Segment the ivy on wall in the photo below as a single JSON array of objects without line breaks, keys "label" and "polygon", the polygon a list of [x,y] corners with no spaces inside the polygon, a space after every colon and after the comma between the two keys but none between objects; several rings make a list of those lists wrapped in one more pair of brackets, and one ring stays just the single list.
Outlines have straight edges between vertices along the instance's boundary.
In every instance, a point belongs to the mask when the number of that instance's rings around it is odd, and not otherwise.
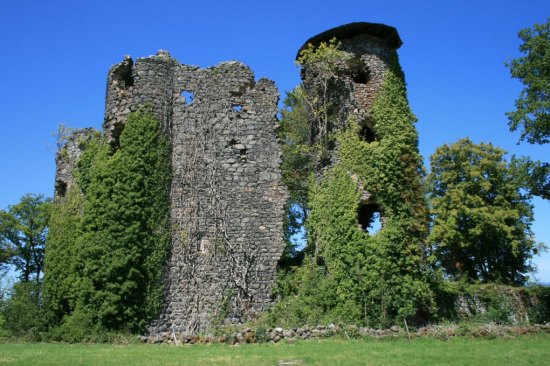
[{"label": "ivy on wall", "polygon": [[46,291],[48,300],[57,311],[58,316],[83,317],[91,324],[102,329],[121,330],[140,330],[161,310],[163,293],[162,279],[170,237],[169,211],[170,164],[168,143],[162,134],[158,120],[146,113],[136,112],[129,115],[120,139],[119,148],[114,151],[103,137],[95,137],[81,143],[83,152],[78,162],[75,187],[62,202],[57,203],[51,229],[47,259]]},{"label": "ivy on wall", "polygon": [[[428,213],[422,180],[424,174],[421,157],[418,151],[418,138],[414,124],[416,120],[408,105],[403,75],[395,54],[394,61],[385,75],[381,89],[372,107],[371,114],[376,140],[368,142],[361,138],[361,125],[352,118],[346,122],[346,128],[332,133],[338,145],[338,159],[325,170],[323,176],[311,177],[308,201],[311,210],[307,222],[309,259],[292,274],[284,273],[284,279],[278,288],[283,299],[276,306],[271,314],[272,321],[283,321],[283,314],[291,314],[296,323],[318,321],[326,319],[375,325],[389,325],[404,318],[417,319],[426,317],[434,310],[433,297],[426,274],[425,243],[428,230]],[[383,219],[383,228],[376,234],[365,231],[358,219],[362,194],[366,191],[374,199]],[[339,47],[336,41],[318,48],[317,53],[328,47]]]}]

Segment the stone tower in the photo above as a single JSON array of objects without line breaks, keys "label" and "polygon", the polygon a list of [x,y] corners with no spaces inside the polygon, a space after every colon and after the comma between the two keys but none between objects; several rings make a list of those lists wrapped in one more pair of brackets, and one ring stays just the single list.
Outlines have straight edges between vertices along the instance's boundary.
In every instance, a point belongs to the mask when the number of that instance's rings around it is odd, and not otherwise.
[{"label": "stone tower", "polygon": [[[154,336],[175,332],[192,334],[206,329],[214,320],[237,323],[252,318],[269,304],[271,289],[275,279],[277,263],[284,249],[283,232],[283,215],[287,192],[282,182],[280,167],[281,151],[276,133],[278,92],[274,83],[267,79],[256,80],[248,67],[238,62],[226,62],[206,69],[180,64],[165,51],[159,51],[156,55],[134,61],[128,56],[109,70],[108,77],[105,116],[103,127],[105,137],[116,150],[128,113],[146,107],[160,122],[171,146],[172,179],[170,195],[171,247],[165,270],[165,308],[149,328],[149,333]],[[72,181],[71,174],[80,153],[70,138],[66,146],[72,153],[58,165],[56,181],[58,186],[56,196],[61,198]]]},{"label": "stone tower", "polygon": [[[353,23],[329,30],[309,40],[305,59],[301,57],[304,95],[308,100],[311,151],[314,157],[316,179],[309,197],[310,211],[308,219],[310,245],[318,259],[317,263],[331,275],[329,284],[343,301],[334,305],[337,310],[361,313],[366,321],[383,324],[390,319],[403,319],[403,313],[411,318],[420,319],[429,312],[432,295],[425,273],[426,238],[428,231],[428,213],[422,181],[423,167],[418,148],[418,134],[414,125],[417,120],[409,106],[403,73],[399,65],[397,51],[401,41],[395,28],[380,24]],[[356,281],[350,279],[349,273],[357,273]],[[338,42],[330,42],[334,37]]]},{"label": "stone tower", "polygon": [[[334,117],[330,124],[328,134],[335,133],[344,129],[352,118],[361,125],[360,135],[364,141],[371,142],[378,139],[373,124],[371,110],[373,103],[381,88],[385,73],[396,59],[396,50],[403,44],[395,27],[380,24],[359,22],[343,25],[323,32],[307,40],[297,53],[297,60],[302,51],[310,45],[317,47],[322,42],[327,43],[334,38],[341,43],[340,49],[349,54],[349,59],[339,64],[336,77],[330,81],[327,97],[334,108]],[[359,221],[360,225],[365,229],[373,215],[377,213],[381,216],[380,221],[384,223],[383,211],[374,198],[367,190],[362,193]],[[322,90],[315,65],[311,65],[302,69],[302,78],[306,92],[320,99]],[[339,161],[339,150],[337,142],[331,141],[327,151],[328,156],[315,163],[318,176]],[[320,144],[320,134],[316,126],[312,122],[311,127],[312,144]]]}]

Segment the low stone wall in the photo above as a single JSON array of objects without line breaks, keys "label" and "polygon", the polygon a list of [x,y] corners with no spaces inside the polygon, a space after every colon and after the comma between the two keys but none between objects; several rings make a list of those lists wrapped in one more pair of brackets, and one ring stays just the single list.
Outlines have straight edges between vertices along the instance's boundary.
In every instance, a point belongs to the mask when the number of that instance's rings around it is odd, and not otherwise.
[{"label": "low stone wall", "polygon": [[393,326],[386,329],[378,329],[367,327],[359,327],[355,325],[339,325],[331,324],[327,325],[307,326],[289,329],[277,328],[259,328],[255,329],[247,328],[230,331],[223,335],[208,334],[204,335],[184,335],[177,332],[163,332],[155,335],[138,337],[141,342],[151,344],[190,345],[197,344],[224,343],[230,345],[242,345],[252,343],[278,343],[282,342],[292,344],[299,340],[321,339],[333,337],[340,337],[345,339],[372,338],[412,338],[427,337],[447,340],[459,336],[479,338],[507,337],[517,335],[541,333],[550,333],[550,323],[525,326],[513,326],[499,325],[495,323],[489,323],[472,326],[467,323],[463,324],[450,323],[442,325],[432,325],[412,330],[398,326]]},{"label": "low stone wall", "polygon": [[449,288],[439,292],[439,306],[441,310],[440,318],[455,321],[460,321],[476,319],[514,325],[550,322],[550,288],[541,286],[515,287],[496,285],[478,285],[462,286],[458,284],[452,284]]}]

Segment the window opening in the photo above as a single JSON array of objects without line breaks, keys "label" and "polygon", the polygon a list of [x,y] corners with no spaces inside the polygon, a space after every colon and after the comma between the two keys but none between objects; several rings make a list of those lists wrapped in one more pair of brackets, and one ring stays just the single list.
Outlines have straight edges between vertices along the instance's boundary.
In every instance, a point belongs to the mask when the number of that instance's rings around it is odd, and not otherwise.
[{"label": "window opening", "polygon": [[369,81],[370,75],[369,71],[364,62],[360,57],[354,57],[348,61],[348,65],[351,76],[354,83],[361,84],[365,84]]},{"label": "window opening", "polygon": [[360,133],[360,137],[362,140],[370,143],[376,140],[376,136],[374,132],[373,128],[372,128],[366,124],[362,124],[359,133]]},{"label": "window opening", "polygon": [[127,89],[134,85],[134,79],[132,73],[133,61],[130,59],[126,60],[114,70],[112,75],[113,81],[116,86],[121,89]]},{"label": "window opening", "polygon": [[67,183],[63,181],[59,180],[57,180],[55,186],[55,195],[59,197],[65,197],[67,188]]},{"label": "window opening", "polygon": [[379,206],[376,204],[360,204],[358,211],[358,219],[359,225],[362,230],[367,231],[371,235],[378,233],[382,227],[381,215]]},{"label": "window opening", "polygon": [[183,99],[183,101],[185,105],[189,105],[193,103],[195,99],[195,96],[193,92],[187,90],[183,90],[180,94],[180,95]]},{"label": "window opening", "polygon": [[365,84],[368,82],[369,76],[368,71],[361,69],[362,70],[357,70],[353,75],[353,82],[359,84]]}]

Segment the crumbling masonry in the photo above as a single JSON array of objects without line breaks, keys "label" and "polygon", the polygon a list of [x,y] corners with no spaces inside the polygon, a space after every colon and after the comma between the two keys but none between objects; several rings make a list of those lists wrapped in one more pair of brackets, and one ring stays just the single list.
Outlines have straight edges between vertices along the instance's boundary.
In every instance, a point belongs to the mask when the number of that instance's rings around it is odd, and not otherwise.
[{"label": "crumbling masonry", "polygon": [[[149,334],[195,333],[207,329],[214,320],[235,323],[245,321],[263,311],[270,302],[270,294],[276,275],[276,267],[283,250],[283,219],[287,193],[282,183],[280,167],[281,150],[276,136],[278,91],[273,82],[266,79],[255,80],[251,70],[240,62],[227,62],[205,69],[178,63],[165,51],[160,51],[154,56],[133,60],[128,56],[109,70],[103,133],[115,149],[128,114],[145,106],[159,119],[171,146],[172,178],[170,201],[171,225],[171,249],[165,272],[165,308],[149,328]],[[307,41],[315,45],[335,37],[341,41],[343,50],[354,54],[353,62],[344,65],[344,84],[339,93],[339,121],[332,129],[333,133],[344,127],[351,116],[362,123],[364,139],[376,139],[370,120],[369,110],[379,90],[392,53],[402,43],[394,27],[367,23],[354,23],[330,30]],[[56,159],[56,198],[62,198],[73,183],[73,170],[80,154],[78,139],[95,131],[90,129],[76,130]],[[362,200],[367,216],[380,209],[366,191]],[[303,77],[306,87],[315,83],[315,74],[304,69]],[[329,167],[338,159],[337,145],[330,157]]]},{"label": "crumbling masonry", "polygon": [[[206,69],[180,64],[165,51],[160,51],[154,56],[138,59],[135,64],[129,56],[111,68],[108,75],[104,133],[110,143],[116,148],[128,114],[146,105],[159,120],[171,144],[172,178],[170,199],[172,236],[172,244],[165,275],[165,309],[149,328],[151,335],[167,332],[195,333],[207,328],[213,321],[242,322],[264,310],[270,301],[270,292],[275,279],[277,262],[283,252],[283,208],[288,193],[282,183],[280,167],[281,150],[276,136],[278,92],[273,82],[266,79],[255,80],[251,70],[240,62],[226,62]],[[78,138],[92,130],[77,130],[74,136],[68,139],[64,155],[57,158],[56,195],[62,197],[73,182],[72,172],[79,155]]]},{"label": "crumbling masonry", "polygon": [[[335,38],[341,43],[340,49],[346,52],[352,57],[348,60],[341,62],[338,66],[338,78],[329,85],[328,95],[322,96],[323,86],[319,85],[320,81],[315,65],[311,65],[302,69],[302,78],[306,92],[318,101],[326,98],[336,107],[333,125],[328,126],[327,134],[333,134],[346,128],[346,124],[353,120],[357,121],[361,127],[360,133],[363,140],[369,142],[378,140],[371,115],[372,106],[381,89],[385,74],[391,66],[395,50],[401,46],[402,42],[396,28],[381,24],[359,22],[348,24],[328,30],[309,39],[298,51],[297,58],[308,45],[318,46],[322,42],[328,42]],[[383,209],[366,189],[362,194],[358,215],[359,226],[366,231],[375,214],[380,215],[380,220],[383,225],[385,221]],[[338,146],[335,141],[333,146],[328,147],[328,157],[320,161],[315,162],[317,177],[321,177],[323,172],[338,162],[339,156]],[[313,121],[310,125],[313,145],[322,144],[322,134]]]}]

